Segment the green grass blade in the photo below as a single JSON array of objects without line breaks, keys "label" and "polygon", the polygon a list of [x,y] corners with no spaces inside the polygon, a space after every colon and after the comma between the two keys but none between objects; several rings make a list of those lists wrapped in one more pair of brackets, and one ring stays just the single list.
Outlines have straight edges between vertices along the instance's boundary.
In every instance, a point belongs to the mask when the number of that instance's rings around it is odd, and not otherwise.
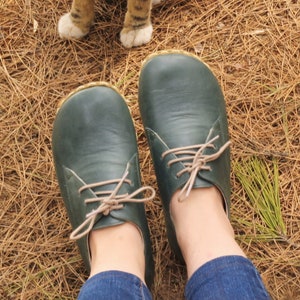
[{"label": "green grass blade", "polygon": [[253,208],[259,219],[257,224],[255,224],[258,234],[257,238],[269,240],[273,239],[280,240],[287,240],[286,233],[286,227],[282,217],[279,190],[279,175],[278,164],[276,160],[273,160],[272,168],[264,161],[256,157],[252,157],[246,161],[239,163],[235,163],[234,170],[236,176],[240,182]]}]

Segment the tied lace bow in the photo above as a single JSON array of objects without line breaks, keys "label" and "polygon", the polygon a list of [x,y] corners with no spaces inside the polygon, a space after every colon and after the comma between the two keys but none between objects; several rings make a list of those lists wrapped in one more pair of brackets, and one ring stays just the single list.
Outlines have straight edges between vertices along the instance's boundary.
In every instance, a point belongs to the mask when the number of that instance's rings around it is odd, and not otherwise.
[{"label": "tied lace bow", "polygon": [[178,172],[175,176],[179,177],[186,172],[190,174],[189,178],[181,190],[178,196],[178,201],[183,201],[189,196],[191,189],[192,189],[199,171],[204,170],[211,171],[211,167],[206,165],[208,162],[216,160],[225,150],[230,144],[230,141],[226,142],[217,152],[209,155],[204,155],[203,153],[205,149],[210,148],[215,149],[213,142],[219,138],[218,135],[207,142],[203,144],[194,145],[190,146],[174,148],[166,151],[162,154],[162,158],[166,157],[167,155],[172,153],[177,156],[182,156],[177,158],[173,159],[168,162],[168,167],[175,163],[180,162],[184,164],[185,168]]},{"label": "tied lace bow", "polygon": [[[106,216],[113,210],[117,210],[123,208],[123,203],[129,202],[133,203],[144,202],[154,199],[155,195],[155,190],[149,186],[140,188],[130,194],[127,193],[118,195],[120,189],[124,183],[131,184],[131,181],[125,178],[129,175],[128,166],[125,172],[121,179],[109,180],[97,183],[87,184],[81,187],[78,191],[79,194],[85,190],[103,186],[110,184],[117,184],[114,190],[110,191],[103,191],[95,192],[96,198],[89,198],[84,200],[86,204],[90,203],[99,202],[98,208],[93,210],[87,214],[84,222],[80,225],[71,233],[70,238],[76,240],[88,234],[92,229],[96,221],[97,216],[100,214]],[[140,199],[141,198],[133,198],[140,193],[150,191],[151,195],[148,197]],[[88,227],[83,231],[81,230],[88,225]]]}]

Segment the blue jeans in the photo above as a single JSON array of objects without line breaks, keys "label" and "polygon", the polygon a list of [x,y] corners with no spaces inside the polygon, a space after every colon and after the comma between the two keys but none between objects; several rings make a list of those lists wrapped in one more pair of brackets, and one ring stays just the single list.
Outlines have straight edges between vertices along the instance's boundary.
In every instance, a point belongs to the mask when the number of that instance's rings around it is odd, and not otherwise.
[{"label": "blue jeans", "polygon": [[[208,262],[199,268],[192,276],[187,283],[185,290],[186,299],[191,300],[209,299],[214,300],[266,300],[270,298],[262,282],[260,275],[250,260],[240,256],[224,256]],[[146,286],[139,278],[131,274],[119,271],[108,271],[99,273],[87,280],[81,289],[78,299],[82,300],[86,299],[91,300],[97,299],[108,300],[121,300],[152,299],[150,292]]]}]

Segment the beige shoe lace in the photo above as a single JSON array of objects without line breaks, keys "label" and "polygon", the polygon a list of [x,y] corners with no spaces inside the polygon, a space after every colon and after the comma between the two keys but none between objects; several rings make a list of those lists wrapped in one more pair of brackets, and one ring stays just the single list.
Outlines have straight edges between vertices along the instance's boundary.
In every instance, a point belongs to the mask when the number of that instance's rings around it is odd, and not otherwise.
[{"label": "beige shoe lace", "polygon": [[[123,203],[129,202],[133,203],[144,202],[154,199],[155,195],[155,190],[149,186],[140,188],[130,194],[129,193],[117,195],[120,189],[124,183],[131,184],[131,181],[125,178],[129,175],[128,166],[121,179],[109,180],[91,184],[87,184],[83,186],[78,190],[79,194],[85,190],[110,184],[117,184],[114,190],[110,191],[103,191],[95,192],[96,198],[89,198],[84,200],[86,204],[90,203],[99,202],[98,208],[93,210],[86,215],[85,221],[74,230],[70,235],[70,239],[76,240],[81,238],[89,233],[92,229],[95,223],[96,219],[99,214],[106,216],[113,210],[118,210],[123,208]],[[149,191],[151,192],[150,196],[141,199],[134,197],[138,194]],[[87,226],[88,226],[84,231],[83,229]]]},{"label": "beige shoe lace", "polygon": [[178,172],[176,175],[178,177],[185,173],[189,173],[190,176],[186,183],[181,190],[178,196],[178,201],[184,201],[188,197],[196,179],[197,175],[200,170],[206,170],[211,171],[211,167],[206,165],[208,162],[216,160],[225,150],[230,144],[230,141],[226,142],[216,153],[209,155],[203,155],[204,149],[211,148],[215,149],[214,142],[216,140],[220,137],[216,136],[204,144],[201,144],[183,147],[174,148],[166,151],[162,154],[162,158],[166,157],[167,155],[172,153],[177,156],[179,155],[183,157],[173,159],[168,162],[168,167],[175,163],[180,162],[184,164],[185,168]]}]

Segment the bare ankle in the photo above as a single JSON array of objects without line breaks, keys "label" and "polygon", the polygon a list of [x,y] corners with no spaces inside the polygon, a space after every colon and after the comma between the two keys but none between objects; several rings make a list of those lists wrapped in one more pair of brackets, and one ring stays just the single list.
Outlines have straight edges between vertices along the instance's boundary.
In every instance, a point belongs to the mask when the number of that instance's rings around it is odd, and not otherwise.
[{"label": "bare ankle", "polygon": [[218,257],[228,255],[240,255],[244,256],[244,254],[234,239],[234,233],[224,208],[222,196],[216,188],[210,188],[196,189],[192,190],[188,198],[181,202],[178,201],[177,196],[178,193],[175,193],[170,204],[170,208],[175,228],[178,243],[180,247],[186,263],[189,277],[197,269],[206,262]]},{"label": "bare ankle", "polygon": [[170,206],[171,214],[175,222],[177,218],[180,223],[180,220],[183,216],[186,220],[187,214],[195,212],[195,207],[198,215],[204,210],[207,211],[211,210],[211,214],[212,213],[220,212],[226,214],[224,207],[224,202],[222,197],[220,193],[217,188],[213,186],[214,187],[195,189],[191,190],[190,194],[185,200],[181,201],[178,198],[180,191],[178,191],[173,195]]},{"label": "bare ankle", "polygon": [[145,266],[144,245],[143,239],[140,232],[136,226],[130,223],[124,223],[124,224],[93,231],[90,234],[89,241],[91,256],[91,272],[90,277],[100,272],[112,270],[118,270],[134,274],[144,281]]}]

